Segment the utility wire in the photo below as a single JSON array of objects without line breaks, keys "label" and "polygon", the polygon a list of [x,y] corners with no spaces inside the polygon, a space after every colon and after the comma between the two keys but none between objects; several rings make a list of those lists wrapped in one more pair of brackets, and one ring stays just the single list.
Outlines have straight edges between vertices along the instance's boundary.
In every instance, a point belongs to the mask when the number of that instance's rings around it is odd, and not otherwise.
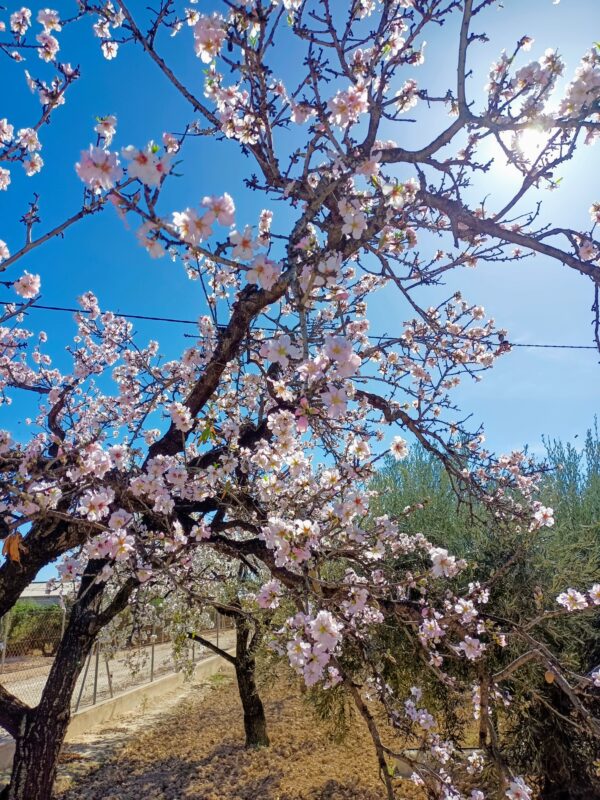
[{"label": "utility wire", "polygon": [[[0,305],[21,307],[27,310],[32,309],[36,309],[48,311],[87,314],[92,312],[80,308],[52,306],[37,304],[14,303],[6,301],[0,301]],[[172,323],[198,325],[197,321],[184,319],[150,316],[135,314],[113,312],[114,316],[127,319],[133,319],[155,321],[168,323]]]},{"label": "utility wire", "polygon": [[597,350],[596,345],[579,345],[557,344],[544,344],[522,343],[509,342],[510,346],[513,347],[539,348],[560,349],[580,349],[584,350],[586,349]]},{"label": "utility wire", "polygon": [[[198,326],[198,321],[194,320],[127,313],[112,312],[117,317],[128,319]],[[87,314],[92,312],[80,308],[43,305],[36,303],[32,304],[18,303],[6,301],[0,301],[1,306],[12,306],[21,307],[27,310],[42,310],[46,311]],[[597,350],[596,345],[549,344],[507,342],[512,347],[552,349]],[[371,334],[368,338],[379,341],[391,341],[399,338],[388,335],[379,335]],[[190,334],[183,334],[189,338],[199,338]],[[264,327],[260,330],[275,330],[277,329]],[[226,327],[218,324],[218,328]]]}]

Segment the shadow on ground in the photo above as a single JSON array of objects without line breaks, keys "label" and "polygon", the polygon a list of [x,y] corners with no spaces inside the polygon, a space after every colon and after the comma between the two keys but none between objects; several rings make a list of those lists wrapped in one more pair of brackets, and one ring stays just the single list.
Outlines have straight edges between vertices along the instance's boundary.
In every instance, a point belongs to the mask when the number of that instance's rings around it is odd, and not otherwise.
[{"label": "shadow on ground", "polygon": [[[93,773],[93,786],[70,790],[59,796],[61,800],[147,800],[231,800],[319,800],[381,800],[381,793],[362,788],[358,795],[356,785],[349,783],[343,785],[335,780],[328,780],[320,787],[315,787],[308,793],[297,794],[281,791],[282,772],[246,777],[233,767],[230,759],[237,756],[234,748],[216,748],[202,759],[191,761],[173,757],[158,762],[151,767],[135,761],[120,760],[106,764]],[[241,746],[238,754],[240,758],[247,753]]]},{"label": "shadow on ground", "polygon": [[[329,729],[315,718],[295,680],[270,676],[269,683],[262,686],[272,747],[248,752],[243,745],[242,711],[236,688],[230,681],[202,693],[192,692],[172,710],[136,732],[128,731],[126,726],[114,726],[109,747],[100,741],[90,746],[73,743],[65,751],[61,768],[63,783],[55,800],[383,800],[385,795],[371,741],[361,718],[349,719],[349,735],[341,742],[332,740]],[[423,794],[412,784],[402,782],[400,795],[406,800],[422,800]]]}]

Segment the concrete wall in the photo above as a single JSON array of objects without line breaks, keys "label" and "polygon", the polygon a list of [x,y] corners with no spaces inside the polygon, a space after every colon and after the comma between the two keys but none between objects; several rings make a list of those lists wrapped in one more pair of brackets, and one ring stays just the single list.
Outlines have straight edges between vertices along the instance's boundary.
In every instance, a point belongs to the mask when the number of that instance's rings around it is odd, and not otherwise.
[{"label": "concrete wall", "polygon": [[[76,740],[80,735],[92,731],[96,726],[117,718],[126,713],[147,707],[156,699],[183,686],[185,679],[183,673],[171,673],[148,684],[133,688],[119,695],[78,711],[72,715],[66,738],[66,741]],[[206,679],[218,672],[232,670],[233,666],[219,656],[215,655],[198,662],[193,673],[193,680]],[[14,741],[0,743],[0,770],[10,769],[14,752]]]}]

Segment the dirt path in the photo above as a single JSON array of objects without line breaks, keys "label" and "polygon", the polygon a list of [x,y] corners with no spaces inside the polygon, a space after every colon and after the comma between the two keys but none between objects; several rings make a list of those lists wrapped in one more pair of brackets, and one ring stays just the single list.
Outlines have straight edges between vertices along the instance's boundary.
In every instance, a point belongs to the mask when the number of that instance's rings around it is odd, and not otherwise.
[{"label": "dirt path", "polygon": [[[153,698],[151,704],[141,704],[139,708],[121,716],[117,719],[97,726],[90,732],[79,735],[76,741],[65,744],[60,758],[59,775],[55,788],[58,797],[62,797],[67,790],[86,781],[92,774],[120,755],[128,745],[149,730],[160,731],[162,724],[166,719],[170,719],[178,708],[185,707],[191,698],[201,701],[221,678],[219,675],[214,682],[209,679],[187,682],[157,698]],[[104,799],[104,795],[97,795],[98,798]],[[115,798],[121,795],[115,794]]]},{"label": "dirt path", "polygon": [[[263,692],[272,745],[268,750],[250,751],[244,750],[241,708],[235,687],[230,676],[220,676],[206,684],[185,687],[148,713],[96,732],[68,748],[62,760],[57,797],[63,800],[226,800],[384,800],[371,743],[360,719],[352,722],[349,734],[341,744],[333,742],[326,727],[315,719],[294,682],[282,677],[270,680]],[[402,783],[400,796],[407,800],[420,800],[421,796],[411,783]],[[96,765],[90,772],[89,761]],[[83,754],[88,766],[80,760]]]}]

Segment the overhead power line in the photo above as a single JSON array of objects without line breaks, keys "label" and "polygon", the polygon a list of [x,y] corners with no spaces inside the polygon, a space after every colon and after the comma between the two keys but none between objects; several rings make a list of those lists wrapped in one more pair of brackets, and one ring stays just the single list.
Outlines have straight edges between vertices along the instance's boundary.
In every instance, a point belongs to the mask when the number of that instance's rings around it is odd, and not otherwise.
[{"label": "overhead power line", "polygon": [[521,343],[509,342],[510,346],[513,347],[539,348],[560,349],[579,349],[586,350],[588,349],[595,350],[599,349],[594,345],[580,345],[558,344],[548,344],[526,343]]},{"label": "overhead power line", "polygon": [[[147,321],[165,323],[197,326],[199,321],[195,320],[120,312],[111,312],[117,317],[126,319]],[[0,301],[0,305],[21,307],[25,310],[40,310],[53,312],[86,314],[90,312],[80,308],[56,306],[37,304],[16,303],[8,301]],[[596,345],[553,344],[510,342],[505,342],[512,347],[554,349],[593,350],[597,350]],[[390,341],[399,338],[395,336],[370,334],[368,338],[379,341]],[[262,330],[277,330],[273,328],[263,327]],[[220,324],[219,328],[226,327]],[[191,334],[185,334],[188,338]]]},{"label": "overhead power line", "polygon": [[[0,305],[21,307],[27,310],[31,309],[58,312],[64,312],[86,314],[91,312],[84,309],[73,307],[66,307],[52,306],[37,304],[14,303],[6,301],[0,301]],[[169,323],[198,325],[197,320],[192,320],[144,315],[127,313],[121,313],[113,312],[116,317],[128,319],[132,319],[154,321]]]}]

